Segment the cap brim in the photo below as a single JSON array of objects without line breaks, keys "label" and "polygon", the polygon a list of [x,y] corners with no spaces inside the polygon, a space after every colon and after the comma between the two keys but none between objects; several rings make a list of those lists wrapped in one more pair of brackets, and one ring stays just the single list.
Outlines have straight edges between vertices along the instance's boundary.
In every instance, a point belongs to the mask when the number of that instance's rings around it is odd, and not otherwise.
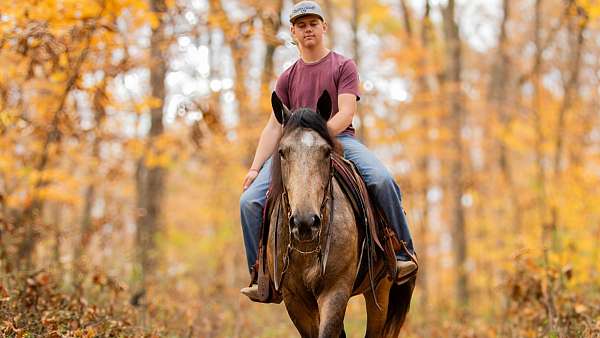
[{"label": "cap brim", "polygon": [[325,21],[323,17],[318,14],[312,13],[304,13],[306,14],[301,14],[294,17],[290,19],[290,23],[292,23],[292,24],[299,19],[303,17],[310,16],[315,16],[319,18],[323,21]]}]

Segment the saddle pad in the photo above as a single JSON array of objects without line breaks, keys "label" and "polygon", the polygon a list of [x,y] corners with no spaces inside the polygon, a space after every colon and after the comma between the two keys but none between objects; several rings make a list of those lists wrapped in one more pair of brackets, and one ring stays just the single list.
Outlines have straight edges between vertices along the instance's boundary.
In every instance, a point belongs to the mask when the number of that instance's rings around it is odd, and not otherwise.
[{"label": "saddle pad", "polygon": [[379,240],[377,224],[374,211],[372,207],[367,188],[362,178],[352,162],[334,153],[332,157],[334,172],[334,176],[351,203],[354,211],[358,226],[364,229],[368,228],[372,239],[379,249],[384,250]]}]

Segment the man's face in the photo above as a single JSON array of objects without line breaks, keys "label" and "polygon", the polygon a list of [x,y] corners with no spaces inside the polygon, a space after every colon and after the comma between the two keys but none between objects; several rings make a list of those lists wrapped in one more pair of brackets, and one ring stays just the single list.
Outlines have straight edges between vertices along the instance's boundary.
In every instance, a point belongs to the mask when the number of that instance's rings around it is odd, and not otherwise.
[{"label": "man's face", "polygon": [[313,48],[322,44],[324,34],[327,30],[327,24],[321,20],[319,16],[315,15],[307,15],[297,19],[291,27],[291,32],[296,41],[304,48]]}]

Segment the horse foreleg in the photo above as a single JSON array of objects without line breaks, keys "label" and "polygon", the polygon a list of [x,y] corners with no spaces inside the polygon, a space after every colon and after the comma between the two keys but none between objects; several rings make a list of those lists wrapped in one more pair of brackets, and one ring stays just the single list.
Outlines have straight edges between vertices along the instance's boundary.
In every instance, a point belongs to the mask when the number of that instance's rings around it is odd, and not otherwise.
[{"label": "horse foreleg", "polygon": [[343,322],[347,305],[351,292],[347,290],[336,289],[319,295],[318,300],[320,321],[319,326],[319,338],[332,337],[338,337],[342,336],[343,328]]},{"label": "horse foreleg", "polygon": [[[369,290],[363,294],[365,300],[367,312],[367,329],[365,337],[367,338],[384,337],[384,328],[386,321],[389,298],[389,293],[392,282],[385,278],[383,278],[378,284],[375,289],[375,296],[371,290]],[[377,304],[375,301],[376,298]]]},{"label": "horse foreleg", "polygon": [[302,337],[305,338],[314,338],[318,337],[319,328],[318,307],[316,300],[311,294],[307,293],[300,295],[289,292],[284,292],[283,298],[289,316]]}]

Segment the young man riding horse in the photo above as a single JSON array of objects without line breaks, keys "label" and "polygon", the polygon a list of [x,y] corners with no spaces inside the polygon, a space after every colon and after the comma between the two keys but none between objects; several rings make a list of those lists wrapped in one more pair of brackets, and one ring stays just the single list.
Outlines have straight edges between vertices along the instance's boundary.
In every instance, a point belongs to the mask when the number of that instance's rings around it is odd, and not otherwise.
[{"label": "young man riding horse", "polygon": [[[326,90],[332,97],[332,116],[327,123],[328,130],[343,146],[344,157],[354,163],[373,197],[381,207],[398,238],[406,243],[409,251],[414,254],[413,244],[404,212],[401,206],[401,191],[391,175],[374,154],[355,138],[352,120],[357,108],[357,102],[360,98],[357,67],[352,60],[328,49],[324,45],[324,35],[328,28],[319,5],[311,1],[302,1],[294,6],[290,15],[291,33],[300,51],[300,59],[282,73],[277,82],[275,92],[285,106],[292,110],[302,107],[315,109],[320,95]],[[259,230],[262,219],[262,213],[271,179],[271,155],[275,149],[282,135],[282,127],[272,114],[260,137],[253,163],[243,182],[244,191],[240,197],[241,219],[249,270],[255,264],[258,254]],[[418,266],[405,254],[397,254],[397,270],[396,281],[404,281],[406,276],[414,272]],[[244,288],[240,291],[253,300],[258,298],[256,284],[250,287]]]}]

